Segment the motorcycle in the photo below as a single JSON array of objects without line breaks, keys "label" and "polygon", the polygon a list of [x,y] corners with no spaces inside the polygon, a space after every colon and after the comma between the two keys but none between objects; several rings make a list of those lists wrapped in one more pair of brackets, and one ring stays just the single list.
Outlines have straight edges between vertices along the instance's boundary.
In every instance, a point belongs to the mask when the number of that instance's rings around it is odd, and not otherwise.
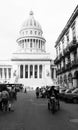
[{"label": "motorcycle", "polygon": [[39,92],[36,92],[36,97],[39,98]]},{"label": "motorcycle", "polygon": [[48,100],[48,110],[52,110],[51,111],[53,114],[60,109],[60,105],[57,99],[53,96],[54,97],[50,97]]}]

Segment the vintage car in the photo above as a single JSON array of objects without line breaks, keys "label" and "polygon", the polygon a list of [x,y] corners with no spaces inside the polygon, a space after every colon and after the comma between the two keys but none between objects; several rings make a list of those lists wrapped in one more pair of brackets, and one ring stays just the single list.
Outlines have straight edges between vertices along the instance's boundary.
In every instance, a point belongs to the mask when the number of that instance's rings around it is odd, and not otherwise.
[{"label": "vintage car", "polygon": [[65,92],[64,97],[64,101],[69,102],[78,103],[78,88],[75,88],[75,89],[69,92]]}]

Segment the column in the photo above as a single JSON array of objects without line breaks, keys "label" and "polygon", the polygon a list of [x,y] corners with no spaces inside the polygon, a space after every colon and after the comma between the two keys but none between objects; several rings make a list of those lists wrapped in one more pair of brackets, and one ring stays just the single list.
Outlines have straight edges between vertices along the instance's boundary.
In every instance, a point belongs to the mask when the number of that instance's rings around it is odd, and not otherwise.
[{"label": "column", "polygon": [[66,49],[67,46],[67,38],[65,34],[64,39],[64,45]]},{"label": "column", "polygon": [[34,64],[33,66],[33,79],[34,77]]},{"label": "column", "polygon": [[40,50],[41,48],[41,39],[40,41]]},{"label": "column", "polygon": [[39,65],[36,66],[38,66],[38,71],[37,76],[39,79]]},{"label": "column", "polygon": [[42,79],[44,79],[45,75],[45,65],[42,65]]},{"label": "column", "polygon": [[77,60],[78,58],[78,47],[77,49]]},{"label": "column", "polygon": [[20,79],[20,65],[18,65],[18,76]]},{"label": "column", "polygon": [[73,41],[72,40],[72,28],[70,26],[69,33],[69,42]]},{"label": "column", "polygon": [[23,65],[23,78],[25,78],[25,65]]},{"label": "column", "polygon": [[30,78],[30,65],[28,65],[28,78]]},{"label": "column", "polygon": [[8,79],[8,68],[6,68],[6,79]]},{"label": "column", "polygon": [[2,68],[2,79],[4,79],[4,68]]},{"label": "column", "polygon": [[76,26],[75,24],[76,32],[76,39],[78,43],[78,16],[76,19]]}]

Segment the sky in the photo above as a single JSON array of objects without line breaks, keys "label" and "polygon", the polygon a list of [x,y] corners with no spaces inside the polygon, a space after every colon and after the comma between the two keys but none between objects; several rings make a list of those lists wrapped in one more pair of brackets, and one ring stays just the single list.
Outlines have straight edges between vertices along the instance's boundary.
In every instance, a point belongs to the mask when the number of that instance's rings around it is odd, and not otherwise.
[{"label": "sky", "polygon": [[46,52],[50,53],[51,58],[54,59],[55,59],[56,56],[55,43],[58,37],[65,26],[71,15],[78,4],[78,0],[0,0],[0,60],[6,60],[11,58],[12,57],[12,53],[17,49],[18,45],[16,42],[16,40],[18,37],[19,32],[22,25],[25,20],[29,18],[29,12],[32,10],[34,12],[34,16],[35,20],[37,20],[41,26],[43,31],[43,36],[46,40]]}]

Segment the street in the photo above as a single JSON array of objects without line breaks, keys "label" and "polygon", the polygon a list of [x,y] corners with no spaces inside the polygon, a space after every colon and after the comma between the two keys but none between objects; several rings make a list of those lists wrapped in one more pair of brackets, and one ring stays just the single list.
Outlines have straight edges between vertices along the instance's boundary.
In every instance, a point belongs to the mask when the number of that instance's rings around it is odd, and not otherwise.
[{"label": "street", "polygon": [[47,99],[40,99],[42,98],[36,99],[34,91],[31,92],[28,92],[27,94],[20,92],[18,94],[18,98],[16,102],[15,103],[14,108],[15,106],[15,111],[13,112],[1,112],[0,110],[0,130],[77,130],[78,128],[78,104],[72,104],[68,103],[60,102],[60,111],[57,112],[53,115],[49,110],[48,112],[47,103]]}]

